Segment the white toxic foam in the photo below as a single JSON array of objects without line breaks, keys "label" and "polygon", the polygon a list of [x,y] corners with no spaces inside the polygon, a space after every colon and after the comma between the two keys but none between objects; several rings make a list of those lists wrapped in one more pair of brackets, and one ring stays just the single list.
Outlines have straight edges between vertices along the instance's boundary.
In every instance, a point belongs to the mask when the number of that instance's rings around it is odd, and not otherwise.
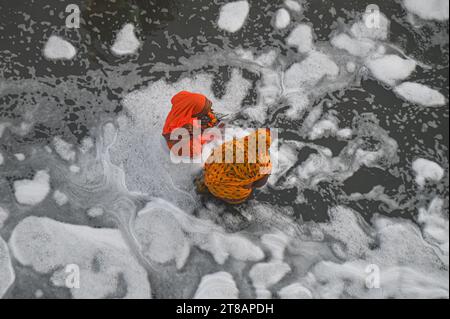
[{"label": "white toxic foam", "polygon": [[285,275],[291,271],[291,267],[286,263],[277,261],[272,262],[255,264],[250,270],[249,275],[252,281],[253,285],[255,289],[257,298],[264,299],[271,298],[272,295],[268,288],[279,282]]},{"label": "white toxic foam", "polygon": [[58,206],[62,206],[66,204],[68,202],[68,198],[66,194],[58,190],[56,190],[53,194],[53,198],[57,204]]},{"label": "white toxic foam", "polygon": [[239,294],[236,284],[233,278],[229,273],[221,271],[213,274],[206,275],[202,278],[198,288],[194,296],[194,299],[237,299]]},{"label": "white toxic foam", "polygon": [[[128,94],[124,99],[123,103],[132,116],[132,120],[124,118],[120,121],[116,140],[109,150],[112,162],[124,168],[126,176],[126,182],[128,189],[171,201],[184,210],[188,211],[193,209],[198,203],[193,182],[194,177],[201,172],[201,163],[176,163],[172,161],[170,153],[165,141],[162,136],[162,131],[165,119],[171,108],[171,98],[180,91],[185,90],[204,94],[211,100],[215,111],[224,114],[230,114],[240,109],[248,89],[251,85],[249,81],[244,79],[238,71],[233,71],[229,85],[227,85],[225,95],[220,99],[215,99],[211,88],[212,82],[212,77],[205,74],[199,74],[191,79],[185,78],[175,83],[168,83],[162,80],[153,83],[147,88]],[[131,151],[135,156],[127,156]]]},{"label": "white toxic foam", "polygon": [[331,136],[335,136],[341,139],[348,139],[352,136],[353,132],[350,128],[346,128],[340,129],[338,124],[338,120],[332,115],[327,115],[322,119],[313,124],[314,125],[308,124],[308,134],[310,140],[314,140],[325,137]]},{"label": "white toxic foam", "polygon": [[292,0],[285,0],[284,4],[285,4],[287,8],[295,12],[300,12],[302,10],[302,6],[301,5],[298,1]]},{"label": "white toxic foam", "polygon": [[111,48],[111,50],[114,54],[119,56],[126,55],[134,54],[140,48],[141,44],[139,40],[135,34],[135,26],[131,23],[126,23],[122,28],[117,35],[114,43]]},{"label": "white toxic foam", "polygon": [[374,77],[382,82],[390,85],[394,85],[397,81],[406,79],[414,71],[416,66],[416,62],[412,60],[408,59],[404,59],[396,55],[387,55],[377,58],[369,58],[366,62],[366,64],[369,69]]},{"label": "white toxic foam", "polygon": [[298,89],[301,87],[311,87],[315,85],[324,78],[333,79],[339,74],[339,68],[333,60],[327,55],[321,52],[313,51],[303,60],[299,63],[295,63],[285,72],[284,79],[284,85],[287,90]]},{"label": "white toxic foam", "polygon": [[88,208],[87,212],[86,212],[88,216],[92,218],[96,218],[102,216],[104,214],[104,210],[100,207],[93,207],[89,209]]},{"label": "white toxic foam", "polygon": [[446,104],[446,100],[444,96],[439,92],[425,85],[413,82],[404,82],[394,88],[394,92],[404,99],[413,103],[418,104],[424,106],[442,106]]},{"label": "white toxic foam", "polygon": [[67,265],[71,265],[70,273],[74,274],[79,273],[79,280],[73,280],[73,286],[68,286],[74,298],[102,298],[114,296],[117,292],[118,287],[123,281],[126,285],[124,296],[116,296],[127,298],[150,298],[150,287],[145,270],[133,256],[122,237],[120,231],[115,229],[97,229],[85,226],[72,225],[59,222],[46,218],[41,218],[32,216],[25,219],[19,223],[13,231],[9,242],[13,255],[21,265],[32,267],[38,273],[51,275],[51,282],[57,287],[66,287]]},{"label": "white toxic foam", "polygon": [[0,122],[0,138],[2,137],[4,132],[11,124],[7,122]]},{"label": "white toxic foam", "polygon": [[76,54],[76,50],[74,46],[69,42],[58,36],[52,35],[47,41],[45,45],[43,50],[44,56],[48,59],[52,59],[59,60],[57,59],[65,60],[69,60],[73,58]]},{"label": "white toxic foam", "polygon": [[283,29],[287,27],[289,25],[290,21],[290,15],[288,11],[286,9],[282,8],[277,11],[275,18],[275,27],[278,29]]},{"label": "white toxic foam", "polygon": [[313,34],[311,26],[304,24],[300,24],[291,32],[286,41],[288,45],[296,47],[300,53],[307,53],[311,51],[313,47]]},{"label": "white toxic foam", "polygon": [[295,283],[281,289],[278,293],[279,297],[282,299],[312,299],[313,297],[311,291],[299,283]]},{"label": "white toxic foam", "polygon": [[423,207],[419,208],[418,222],[423,225],[422,230],[425,240],[431,244],[437,246],[442,254],[442,258],[447,266],[449,265],[449,221],[448,216],[445,215],[443,207],[444,205],[444,201],[436,196],[431,202],[427,208]]},{"label": "white toxic foam", "polygon": [[18,161],[24,161],[26,158],[24,154],[22,153],[18,153],[14,154],[14,155]]},{"label": "white toxic foam", "polygon": [[215,261],[220,264],[224,264],[229,257],[243,261],[260,261],[264,256],[263,251],[257,246],[240,234],[228,234],[220,227],[207,220],[202,220],[192,217],[168,202],[159,199],[147,204],[145,208],[139,212],[134,227],[135,236],[138,241],[143,254],[150,262],[155,261],[159,263],[165,263],[174,260],[178,269],[183,267],[190,254],[191,246],[196,246],[203,250],[210,252],[213,256]]},{"label": "white toxic foam", "polygon": [[19,180],[14,182],[14,187],[16,200],[21,204],[29,205],[33,206],[38,204],[44,200],[50,190],[50,177],[46,170],[41,170],[37,172],[32,180]]},{"label": "white toxic foam", "polygon": [[272,260],[277,261],[282,261],[284,257],[284,252],[289,240],[287,236],[282,233],[279,233],[275,234],[266,234],[261,237],[261,241],[263,245],[267,247],[271,252],[272,258]]},{"label": "white toxic foam", "polygon": [[277,151],[276,157],[277,161],[273,169],[268,182],[270,186],[274,187],[281,177],[285,175],[295,164],[298,158],[298,153],[295,148],[295,147],[289,144],[282,142],[284,143],[280,143],[280,146]]},{"label": "white toxic foam", "polygon": [[350,139],[352,137],[353,133],[352,129],[348,128],[342,128],[344,129],[340,129],[336,132],[336,136],[340,139]]},{"label": "white toxic foam", "polygon": [[221,7],[220,11],[220,15],[217,23],[218,23],[219,28],[232,33],[236,32],[242,28],[248,16],[250,7],[248,2],[244,0],[245,1],[237,1],[228,3]]},{"label": "white toxic foam", "polygon": [[[282,230],[284,234],[293,238],[285,250],[284,262],[288,264],[289,268],[277,262],[258,263],[250,270],[249,275],[256,290],[257,297],[270,297],[274,289],[277,289],[277,296],[284,298],[378,298],[448,298],[449,291],[447,246],[448,238],[448,217],[442,201],[436,198],[419,219],[422,229],[414,222],[406,219],[385,217],[375,214],[370,223],[366,222],[359,213],[343,206],[335,207],[330,210],[330,221],[321,223],[308,222],[300,226],[282,217],[275,207],[260,205],[252,206],[246,213],[251,214],[258,223]],[[289,270],[289,277],[283,278]]]},{"label": "white toxic foam", "polygon": [[374,13],[364,13],[362,19],[353,24],[350,30],[353,37],[360,39],[385,40],[388,38],[389,30],[390,26],[390,22],[385,15],[381,12],[377,12],[374,17]]},{"label": "white toxic foam", "polygon": [[315,140],[323,137],[329,134],[333,134],[337,132],[339,128],[336,122],[330,119],[323,119],[315,124],[312,129],[309,133],[309,137],[311,140]]},{"label": "white toxic foam", "polygon": [[443,21],[449,19],[449,0],[431,0],[427,1],[419,0],[404,0],[403,3],[406,9],[410,12],[418,16],[423,19],[428,20],[438,20]]},{"label": "white toxic foam", "polygon": [[345,50],[352,55],[357,56],[364,57],[369,55],[375,48],[375,42],[369,39],[355,39],[344,33],[342,33],[335,36],[331,39],[331,44],[335,47],[340,49]]},{"label": "white toxic foam", "polygon": [[[300,279],[299,283],[312,292],[315,298],[341,298],[345,297],[358,298],[448,298],[448,268],[436,252],[435,248],[425,242],[420,231],[416,225],[410,221],[401,219],[392,219],[375,215],[372,221],[373,227],[367,224],[356,212],[344,207],[334,210],[333,217],[328,225],[320,224],[324,232],[323,238],[329,238],[325,241],[339,259],[335,261],[328,258],[318,262],[308,269],[308,273]],[[306,255],[304,251],[306,245],[304,241],[299,247],[297,254]],[[324,253],[322,248],[315,248],[313,256]],[[354,217],[348,218],[353,213]]]},{"label": "white toxic foam", "polygon": [[[363,222],[359,216],[353,211],[341,206],[340,206],[329,209],[330,223],[320,225],[321,229],[328,235],[333,237],[336,240],[342,243],[345,243],[345,247],[344,251],[339,250],[335,250],[334,253],[338,253],[342,258],[348,258],[349,256],[362,256],[367,252],[368,248],[373,242],[371,238],[367,235],[362,226]],[[346,224],[357,225],[351,232],[347,232]]]},{"label": "white toxic foam", "polygon": [[7,245],[5,241],[0,236],[0,298],[3,297],[13,283],[15,279],[15,274],[14,270],[12,266],[9,250]]},{"label": "white toxic foam", "polygon": [[412,164],[412,168],[416,174],[415,181],[419,186],[423,187],[427,181],[438,182],[442,179],[444,175],[444,171],[442,167],[438,164],[432,161],[420,158],[415,160]]}]

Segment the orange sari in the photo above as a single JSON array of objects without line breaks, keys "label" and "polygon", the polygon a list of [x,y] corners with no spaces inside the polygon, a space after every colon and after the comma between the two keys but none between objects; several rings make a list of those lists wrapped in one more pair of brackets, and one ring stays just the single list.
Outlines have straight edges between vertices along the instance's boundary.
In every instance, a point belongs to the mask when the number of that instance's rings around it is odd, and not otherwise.
[{"label": "orange sari", "polygon": [[[269,149],[271,144],[270,130],[259,129],[247,137],[225,143],[214,150],[204,167],[204,183],[211,194],[227,202],[234,204],[240,204],[249,198],[253,191],[252,184],[270,174],[272,167],[270,159]],[[262,137],[264,146],[261,150],[253,146],[258,145]],[[227,155],[232,153],[232,157]]]}]

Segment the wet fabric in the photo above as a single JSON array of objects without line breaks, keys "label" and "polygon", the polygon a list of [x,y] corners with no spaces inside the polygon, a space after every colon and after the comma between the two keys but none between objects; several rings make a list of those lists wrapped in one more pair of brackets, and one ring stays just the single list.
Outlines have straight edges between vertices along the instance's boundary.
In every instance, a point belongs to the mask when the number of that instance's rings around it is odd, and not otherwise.
[{"label": "wet fabric", "polygon": [[204,168],[204,182],[211,194],[229,203],[238,204],[244,202],[252,193],[253,189],[252,184],[270,174],[272,167],[269,150],[271,142],[270,131],[265,129],[259,129],[248,136],[240,139],[235,139],[229,142],[223,144],[215,149],[207,161]]}]

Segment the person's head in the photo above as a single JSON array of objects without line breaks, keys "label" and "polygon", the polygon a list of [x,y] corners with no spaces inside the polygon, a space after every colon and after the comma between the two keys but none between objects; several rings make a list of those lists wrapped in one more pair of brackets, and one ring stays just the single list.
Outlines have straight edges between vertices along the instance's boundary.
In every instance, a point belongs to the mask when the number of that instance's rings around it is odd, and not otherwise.
[{"label": "person's head", "polygon": [[200,117],[207,116],[212,110],[212,103],[209,99],[205,97],[205,102],[202,110],[196,114],[194,114],[194,117]]},{"label": "person's head", "polygon": [[201,118],[211,112],[212,106],[211,101],[207,99],[205,95],[186,91],[181,91],[172,97],[171,102],[172,104],[172,108],[167,117],[163,129],[163,134],[167,134],[171,133],[174,129],[182,127],[188,123],[192,123],[192,118],[194,117]]}]

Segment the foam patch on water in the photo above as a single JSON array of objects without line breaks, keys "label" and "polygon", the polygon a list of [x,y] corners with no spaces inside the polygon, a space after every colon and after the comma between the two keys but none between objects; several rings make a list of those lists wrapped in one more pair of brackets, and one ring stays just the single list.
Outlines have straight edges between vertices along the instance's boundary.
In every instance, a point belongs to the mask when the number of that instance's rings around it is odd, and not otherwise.
[{"label": "foam patch on water", "polygon": [[4,227],[3,226],[5,222],[8,218],[9,216],[9,212],[4,208],[0,206],[0,229]]},{"label": "foam patch on water", "polygon": [[294,0],[285,0],[285,2],[284,3],[287,8],[295,12],[300,12],[302,10],[302,6],[301,5],[298,1]]},{"label": "foam patch on water", "polygon": [[[358,128],[352,133],[353,139],[349,141],[338,156],[333,156],[332,152],[326,148],[309,145],[317,150],[317,154],[311,154],[301,165],[296,168],[291,176],[287,179],[286,184],[292,186],[314,187],[322,181],[343,181],[350,177],[363,166],[370,167],[385,167],[386,163],[395,164],[398,160],[396,153],[398,149],[398,143],[393,139],[383,130],[369,117],[360,123]],[[364,140],[369,136],[377,141],[377,146],[370,150],[362,147]]]},{"label": "foam patch on water", "polygon": [[324,119],[315,124],[312,130],[309,135],[309,138],[312,140],[318,139],[324,137],[330,136],[330,134],[336,134],[339,130],[337,123],[331,119]]},{"label": "foam patch on water", "polygon": [[377,58],[369,58],[366,62],[366,64],[369,69],[374,77],[384,83],[390,85],[394,85],[397,81],[404,80],[410,76],[416,67],[416,62],[412,60],[408,59],[404,59],[396,55],[387,55]]},{"label": "foam patch on water", "polygon": [[428,1],[414,0],[403,0],[403,4],[408,11],[418,16],[423,19],[428,20],[438,20],[443,21],[449,19],[449,1],[445,0],[432,0]]},{"label": "foam patch on water", "polygon": [[[185,296],[201,298],[208,297],[253,297],[266,298],[277,296],[281,298],[370,297],[444,297],[448,295],[448,266],[446,216],[441,202],[437,200],[420,213],[421,229],[410,221],[376,216],[370,226],[354,210],[341,206],[330,209],[330,222],[298,225],[282,209],[253,202],[242,208],[242,214],[248,217],[254,232],[229,233],[212,221],[193,216],[162,199],[152,199],[137,215],[135,220],[119,219],[120,230],[98,229],[61,223],[46,218],[30,217],[20,222],[13,232],[10,241],[12,253],[21,264],[28,265],[38,272],[50,274],[53,285],[64,286],[64,266],[68,263],[80,264],[83,279],[87,276],[95,287],[87,286],[88,291],[79,290],[72,289],[74,297],[89,297],[122,296],[124,282],[117,274],[123,272],[126,284],[133,287],[126,296],[147,297],[147,272],[134,264],[136,256],[147,265],[150,274],[160,276],[166,273],[172,280],[188,272],[191,279],[187,284]],[[119,169],[100,157],[101,165],[94,165],[85,159],[89,152],[79,158],[82,169],[76,183],[78,190],[68,186],[68,195],[84,202],[84,192],[89,193],[90,200],[87,204],[93,206],[93,199],[106,208],[104,215],[127,216],[125,212],[134,212],[135,206],[121,197],[134,198],[123,189],[125,176],[121,176]],[[379,266],[382,290],[367,288],[367,266]],[[302,143],[285,143],[286,163],[283,171],[291,166]],[[394,145],[389,141],[382,145],[377,156],[388,158],[397,152]],[[103,137],[103,144],[110,145],[116,142],[113,125],[109,125],[104,129],[112,131]],[[363,129],[377,135],[383,141],[390,139],[369,125]],[[159,295],[164,294],[172,285],[157,285]],[[355,147],[360,142],[354,140],[347,150],[357,154]],[[210,205],[214,217],[222,215],[220,209]],[[99,264],[98,260],[107,273],[94,271]],[[351,168],[353,160],[344,161],[345,156],[340,161]],[[114,209],[107,207],[114,201],[118,202]],[[251,286],[244,284],[247,275]],[[98,157],[106,154],[101,148]],[[96,173],[104,177],[97,181]],[[361,135],[360,128],[354,134]],[[39,256],[50,256],[42,260]],[[331,175],[324,178],[337,178]],[[192,267],[197,267],[193,274]]]},{"label": "foam patch on water", "polygon": [[399,209],[401,208],[398,202],[385,193],[385,189],[382,185],[378,185],[374,187],[373,188],[370,192],[362,194],[357,192],[350,195],[348,199],[350,200],[357,201],[361,200],[378,201],[383,203],[388,206],[391,210]]},{"label": "foam patch on water", "polygon": [[271,252],[271,257],[273,261],[282,261],[284,258],[284,252],[287,245],[288,245],[289,239],[287,236],[282,233],[277,233],[273,234],[266,234],[261,237],[261,243],[268,248]]},{"label": "foam patch on water", "polygon": [[350,54],[356,56],[363,57],[368,56],[371,52],[375,50],[375,44],[372,40],[368,39],[360,39],[362,40],[355,39],[344,33],[342,33],[333,37],[330,42],[335,47],[340,49],[345,50]]},{"label": "foam patch on water", "polygon": [[65,141],[61,138],[60,137],[56,137],[53,139],[53,143],[55,150],[60,157],[65,160],[71,162],[75,160],[76,158],[76,153],[73,146],[69,143]]},{"label": "foam patch on water", "polygon": [[194,299],[237,299],[239,294],[236,284],[231,274],[224,272],[217,272],[217,273],[206,275],[202,278],[198,288],[194,296]]},{"label": "foam patch on water", "polygon": [[286,40],[287,44],[290,46],[296,47],[300,53],[306,53],[310,52],[313,48],[313,32],[311,26],[304,24],[300,24],[293,29],[290,34]]},{"label": "foam patch on water", "polygon": [[68,198],[66,194],[58,190],[56,190],[53,194],[53,198],[58,206],[62,206],[66,204],[68,202]]},{"label": "foam patch on water", "polygon": [[426,159],[420,158],[415,160],[412,164],[412,168],[414,171],[416,176],[415,179],[416,183],[420,186],[423,187],[427,181],[435,182],[439,182],[444,176],[444,172],[443,168],[436,163]]},{"label": "foam patch on water", "polygon": [[418,104],[424,106],[442,106],[446,104],[446,99],[441,93],[422,84],[413,82],[404,82],[394,88],[394,92],[404,99],[413,103]]},{"label": "foam patch on water", "polygon": [[443,207],[444,203],[442,199],[436,197],[431,202],[427,208],[423,207],[419,208],[418,222],[422,225],[422,231],[425,239],[432,245],[437,246],[442,254],[442,259],[448,267],[449,263],[449,221],[448,216],[445,215]]},{"label": "foam patch on water", "polygon": [[[150,297],[150,281],[156,297],[175,296],[203,298],[267,298],[273,296],[283,298],[378,298],[407,297],[448,298],[448,216],[444,201],[438,198],[419,207],[418,224],[401,218],[374,216],[370,224],[361,218],[361,213],[344,206],[329,209],[329,221],[303,223],[295,206],[277,207],[255,200],[235,208],[239,213],[229,213],[226,206],[197,195],[192,180],[201,172],[201,164],[176,164],[170,161],[169,151],[161,137],[162,126],[170,108],[170,98],[179,91],[188,90],[205,94],[213,101],[215,111],[234,116],[241,112],[249,117],[237,120],[242,127],[252,121],[266,122],[281,105],[290,107],[283,115],[297,120],[306,110],[308,115],[293,132],[301,136],[302,142],[283,139],[277,152],[278,162],[269,181],[269,188],[262,191],[297,189],[297,203],[309,202],[305,190],[322,191],[318,184],[323,181],[338,187],[362,167],[396,170],[399,150],[397,144],[373,117],[366,114],[355,120],[351,127],[341,127],[333,112],[325,113],[321,107],[310,108],[317,97],[348,87],[359,74],[359,67],[374,62],[371,72],[383,83],[395,85],[413,72],[412,60],[386,53],[381,43],[389,38],[389,21],[382,15],[380,29],[367,28],[368,17],[364,15],[342,33],[333,34],[332,46],[320,41],[313,43],[312,26],[303,25],[305,42],[292,36],[300,54],[280,43],[290,56],[279,56],[278,49],[256,54],[249,50],[238,50],[217,56],[207,54],[195,59],[180,59],[180,68],[162,65],[159,71],[195,71],[196,76],[189,78],[182,76],[176,83],[160,80],[126,95],[123,100],[124,111],[114,122],[104,125],[95,139],[84,140],[80,149],[62,140],[55,142],[56,153],[30,154],[25,164],[51,168],[51,171],[38,171],[33,179],[14,182],[16,197],[22,198],[40,212],[53,208],[58,219],[73,218],[81,224],[103,225],[112,219],[119,229],[78,226],[32,216],[19,222],[10,238],[10,248],[18,263],[39,273],[51,276],[50,283],[63,288],[65,281],[64,267],[69,263],[79,264],[82,272],[81,290],[71,289],[74,297]],[[199,71],[210,62],[213,67],[225,65],[231,70],[224,96],[215,99],[212,88],[214,77]],[[391,199],[382,186],[376,186],[368,194],[341,195],[349,201],[364,199],[381,201],[400,211],[402,206]],[[426,181],[435,182],[446,175],[428,164],[410,172],[424,186]],[[337,156],[328,148],[310,142],[332,136],[345,145]],[[59,214],[55,202],[64,205],[69,197],[71,204],[63,207],[70,212],[73,205],[79,214]],[[254,88],[257,94],[256,105],[243,106],[243,101]],[[242,68],[255,73],[260,77],[254,84],[242,77]],[[296,167],[304,146],[316,151]],[[52,201],[43,201],[49,192],[49,176],[56,189]],[[302,9],[298,2],[285,0],[285,6],[295,12]],[[245,22],[248,11],[242,21],[230,23],[239,30]],[[379,280],[368,280],[378,273]],[[36,291],[36,296],[43,296],[43,291]],[[26,190],[18,193],[17,185]]]},{"label": "foam patch on water", "polygon": [[327,55],[321,52],[316,51],[312,51],[305,59],[298,63],[294,63],[284,74],[283,84],[284,86],[284,93],[291,106],[286,115],[292,118],[299,118],[302,113],[308,108],[311,102],[309,97],[310,93],[309,88],[313,87],[321,81],[331,81],[335,80],[339,73],[339,68],[333,60]]},{"label": "foam patch on water", "polygon": [[249,13],[250,7],[249,3],[245,0],[232,2],[226,4],[221,7],[220,12],[219,18],[217,23],[219,27],[224,30],[232,33],[236,32],[242,28],[246,20]]},{"label": "foam patch on water", "polygon": [[[312,292],[315,298],[341,298],[345,297],[372,298],[431,298],[435,297],[448,298],[448,269],[430,245],[424,241],[417,226],[408,221],[391,219],[377,216],[372,219],[373,228],[357,217],[357,213],[347,208],[341,207],[331,211],[333,218],[329,224],[321,225],[327,235],[332,237],[328,244],[332,247],[339,245],[341,250],[334,248],[338,258],[345,259],[345,263],[339,263],[332,261],[321,261],[314,265],[309,272],[300,278],[299,282]],[[379,282],[370,281],[373,271],[377,272]],[[353,218],[340,217],[343,213],[347,216],[354,214]],[[378,246],[373,248],[375,240]]]},{"label": "foam patch on water", "polygon": [[93,207],[89,209],[88,208],[87,212],[86,212],[88,216],[92,218],[96,218],[104,215],[104,211],[103,208],[99,207]]},{"label": "foam patch on water", "polygon": [[111,50],[114,54],[119,56],[126,55],[134,54],[140,48],[141,44],[139,40],[135,34],[135,26],[131,23],[126,23],[118,33],[115,40],[113,46],[112,44]]},{"label": "foam patch on water", "polygon": [[15,274],[14,270],[12,266],[9,250],[7,245],[5,241],[0,236],[0,299],[5,294],[13,283],[15,279]]},{"label": "foam patch on water", "polygon": [[58,36],[52,35],[47,41],[44,47],[43,51],[44,55],[47,59],[64,60],[69,60],[73,58],[76,54],[76,50],[74,46],[69,42]]},{"label": "foam patch on water", "polygon": [[339,128],[339,120],[335,116],[331,114],[327,114],[323,116],[321,115],[322,110],[320,106],[318,108],[311,110],[309,114],[305,119],[302,129],[306,134],[310,140],[315,140],[326,137],[336,137],[340,140],[347,140],[351,138],[353,134],[353,130],[347,127],[343,128]]},{"label": "foam patch on water", "polygon": [[178,269],[182,268],[185,264],[190,254],[192,246],[196,246],[203,250],[210,252],[217,263],[222,264],[230,257],[244,261],[259,261],[265,256],[262,250],[244,237],[238,234],[226,234],[224,230],[220,227],[208,221],[198,219],[188,215],[176,207],[162,200],[155,200],[147,205],[143,210],[139,212],[133,230],[140,247],[142,254],[146,257],[149,262],[155,261],[159,263],[165,263],[174,260]]},{"label": "foam patch on water", "polygon": [[382,12],[377,12],[376,25],[375,24],[374,17],[369,13],[364,13],[361,19],[352,25],[350,31],[351,35],[357,39],[387,40],[390,26],[390,22],[387,18]]},{"label": "foam patch on water", "polygon": [[25,154],[21,153],[16,153],[15,155],[14,153],[15,158],[20,162],[25,160],[26,158]]},{"label": "foam patch on water", "polygon": [[5,122],[1,122],[0,125],[0,138],[2,138],[4,131],[5,133],[6,128],[10,126],[10,123]]},{"label": "foam patch on water", "polygon": [[288,11],[286,9],[282,8],[276,12],[275,19],[275,27],[278,29],[283,29],[287,27],[290,23],[290,15]]},{"label": "foam patch on water", "polygon": [[50,177],[47,171],[41,170],[34,175],[33,179],[29,180],[19,180],[14,182],[15,197],[17,201],[21,204],[33,206],[38,204],[43,201],[46,197],[50,190]]},{"label": "foam patch on water", "polygon": [[75,174],[80,172],[81,168],[79,166],[75,165],[70,165],[69,168],[70,172],[75,173]]},{"label": "foam patch on water", "polygon": [[321,52],[315,51],[309,54],[302,62],[293,64],[286,72],[284,78],[284,83],[286,90],[295,90],[301,87],[314,87],[318,82],[324,78],[333,79],[339,74],[339,68],[333,60],[327,55]]},{"label": "foam patch on water", "polygon": [[[331,221],[329,224],[320,225],[323,232],[329,236],[333,237],[335,240],[345,244],[344,248],[337,246],[332,247],[332,248],[337,256],[343,259],[347,259],[351,256],[364,256],[367,252],[368,248],[373,244],[373,240],[367,235],[367,231],[363,227],[364,223],[354,212],[344,207],[337,207],[330,209],[329,213]],[[346,224],[357,225],[350,233],[347,230]]]},{"label": "foam patch on water", "polygon": [[312,293],[306,288],[302,285],[298,283],[295,283],[288,286],[284,287],[278,292],[278,296],[282,299],[312,299]]},{"label": "foam patch on water", "polygon": [[118,230],[110,229],[97,229],[85,226],[70,225],[46,218],[28,217],[19,223],[14,230],[9,241],[12,253],[20,264],[32,267],[36,272],[51,275],[52,284],[59,287],[65,287],[67,274],[65,270],[68,265],[77,265],[80,276],[79,288],[73,287],[70,290],[74,298],[104,298],[109,297],[138,298],[150,298],[150,286],[147,279],[147,273],[134,258]]}]

